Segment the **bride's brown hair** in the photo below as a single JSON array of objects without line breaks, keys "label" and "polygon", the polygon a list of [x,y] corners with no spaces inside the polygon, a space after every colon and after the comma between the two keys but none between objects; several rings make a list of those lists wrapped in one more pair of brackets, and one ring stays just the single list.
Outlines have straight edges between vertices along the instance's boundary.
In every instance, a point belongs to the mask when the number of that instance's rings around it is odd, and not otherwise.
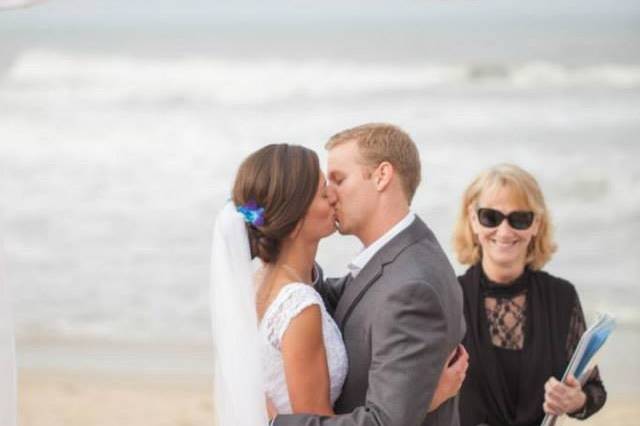
[{"label": "bride's brown hair", "polygon": [[304,217],[314,198],[319,184],[320,169],[318,155],[312,150],[298,145],[280,144],[271,144],[260,149],[247,157],[239,167],[234,184],[232,198],[235,205],[240,206],[253,202],[259,207],[264,208],[264,224],[257,226],[246,223],[248,232],[252,257],[258,257],[266,263],[272,263],[277,260],[283,240],[292,233],[299,221]]}]

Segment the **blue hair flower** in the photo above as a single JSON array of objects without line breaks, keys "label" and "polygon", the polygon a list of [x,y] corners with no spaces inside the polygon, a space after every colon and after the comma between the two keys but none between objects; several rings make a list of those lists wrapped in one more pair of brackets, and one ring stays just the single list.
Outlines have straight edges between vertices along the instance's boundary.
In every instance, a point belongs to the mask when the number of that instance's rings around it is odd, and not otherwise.
[{"label": "blue hair flower", "polygon": [[258,206],[255,201],[250,201],[245,204],[237,207],[237,211],[243,215],[245,222],[246,222],[254,226],[260,226],[264,225],[264,208]]}]

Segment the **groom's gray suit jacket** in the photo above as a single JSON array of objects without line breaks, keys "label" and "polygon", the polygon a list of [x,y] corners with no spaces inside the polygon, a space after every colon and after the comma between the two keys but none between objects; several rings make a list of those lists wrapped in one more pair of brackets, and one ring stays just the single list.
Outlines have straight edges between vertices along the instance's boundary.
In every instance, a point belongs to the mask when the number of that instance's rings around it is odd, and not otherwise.
[{"label": "groom's gray suit jacket", "polygon": [[348,374],[340,397],[334,406],[337,416],[323,417],[311,415],[279,415],[275,421],[275,426],[442,426],[459,425],[457,397],[449,400],[432,413],[427,413],[442,370],[448,356],[462,340],[465,330],[461,289],[451,265],[434,235],[419,217],[412,224],[386,244],[367,264],[352,281],[349,276],[338,280],[317,280],[316,286],[343,333],[349,364]]}]

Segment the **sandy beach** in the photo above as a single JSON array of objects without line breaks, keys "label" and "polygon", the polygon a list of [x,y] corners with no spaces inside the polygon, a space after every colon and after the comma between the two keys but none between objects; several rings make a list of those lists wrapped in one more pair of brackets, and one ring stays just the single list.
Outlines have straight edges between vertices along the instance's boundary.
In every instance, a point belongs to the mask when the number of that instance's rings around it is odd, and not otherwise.
[{"label": "sandy beach", "polygon": [[26,426],[143,426],[180,426],[213,425],[211,394],[211,385],[208,379],[192,377],[126,376],[54,371],[28,371],[20,370],[19,375],[19,426]]},{"label": "sandy beach", "polygon": [[[20,426],[183,426],[213,426],[211,396],[211,385],[208,378],[191,376],[129,376],[108,375],[96,373],[31,370],[19,371],[19,422]],[[562,424],[569,425],[628,426],[637,425],[640,417],[640,395],[611,395],[603,410],[584,423],[566,418]]]}]

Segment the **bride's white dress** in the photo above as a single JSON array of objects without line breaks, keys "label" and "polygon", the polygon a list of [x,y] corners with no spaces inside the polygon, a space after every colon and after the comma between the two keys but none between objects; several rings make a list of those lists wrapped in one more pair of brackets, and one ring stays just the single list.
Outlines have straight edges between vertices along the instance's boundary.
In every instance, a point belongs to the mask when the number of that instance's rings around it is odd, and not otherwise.
[{"label": "bride's white dress", "polygon": [[302,283],[290,283],[282,288],[276,298],[267,309],[259,325],[259,331],[262,347],[262,358],[265,374],[264,379],[267,395],[270,399],[280,414],[291,414],[292,410],[287,387],[281,350],[282,337],[293,319],[309,306],[316,305],[320,307],[322,319],[322,329],[330,379],[330,391],[331,403],[335,402],[340,393],[346,377],[348,366],[347,356],[343,340],[339,329],[333,319],[324,306],[322,298],[310,285]]}]

